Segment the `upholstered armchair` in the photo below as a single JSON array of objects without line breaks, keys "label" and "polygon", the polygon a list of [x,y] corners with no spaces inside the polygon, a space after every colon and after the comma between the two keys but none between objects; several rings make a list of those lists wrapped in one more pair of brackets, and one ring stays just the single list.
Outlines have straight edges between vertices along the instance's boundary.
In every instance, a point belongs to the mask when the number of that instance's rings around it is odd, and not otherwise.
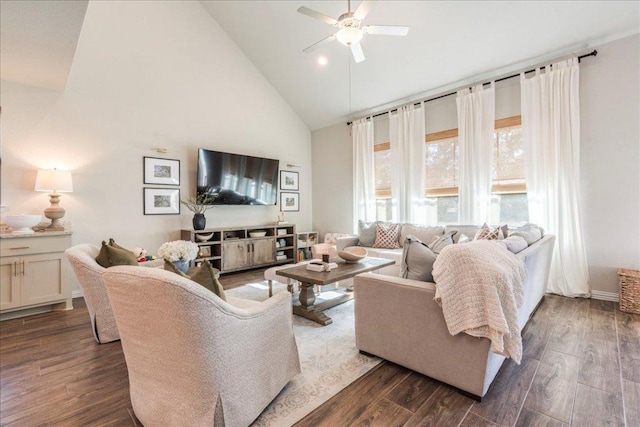
[{"label": "upholstered armchair", "polygon": [[[119,340],[120,338],[107,293],[102,279],[102,275],[106,269],[98,264],[95,259],[99,252],[100,247],[90,244],[79,244],[66,250],[65,254],[71,265],[80,284],[90,317],[92,328],[96,341],[101,344]],[[153,261],[138,264],[147,267],[157,267],[163,263]]]},{"label": "upholstered armchair", "polygon": [[104,274],[104,280],[117,322],[129,375],[131,401],[136,416],[146,426],[249,426],[290,380],[300,372],[298,352],[293,332],[291,298],[288,292],[279,293],[263,302],[250,301],[229,297],[224,301],[202,286],[188,279],[162,269],[144,269],[128,266],[110,267]]},{"label": "upholstered armchair", "polygon": [[338,238],[343,237],[348,237],[352,236],[348,234],[336,233],[328,233],[325,234],[323,243],[319,243],[311,246],[312,256],[315,259],[321,259],[323,254],[328,254],[330,258],[336,258],[337,256],[336,243]]}]

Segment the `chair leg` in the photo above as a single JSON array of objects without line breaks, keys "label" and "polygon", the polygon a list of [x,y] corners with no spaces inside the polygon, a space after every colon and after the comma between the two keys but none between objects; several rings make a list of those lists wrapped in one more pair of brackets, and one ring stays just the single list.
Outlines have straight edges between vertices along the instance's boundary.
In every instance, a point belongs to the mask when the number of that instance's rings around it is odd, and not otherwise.
[{"label": "chair leg", "polygon": [[273,293],[272,280],[268,280],[268,296],[271,297],[273,296]]}]

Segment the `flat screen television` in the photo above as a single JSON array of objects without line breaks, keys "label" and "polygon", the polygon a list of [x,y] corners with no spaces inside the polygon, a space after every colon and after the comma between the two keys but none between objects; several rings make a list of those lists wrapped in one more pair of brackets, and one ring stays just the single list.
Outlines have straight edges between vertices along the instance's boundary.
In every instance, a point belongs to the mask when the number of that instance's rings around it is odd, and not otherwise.
[{"label": "flat screen television", "polygon": [[279,160],[215,151],[199,148],[198,153],[197,178],[197,196],[205,194],[212,196],[213,200],[209,200],[206,204],[217,205],[277,205],[277,197]]}]

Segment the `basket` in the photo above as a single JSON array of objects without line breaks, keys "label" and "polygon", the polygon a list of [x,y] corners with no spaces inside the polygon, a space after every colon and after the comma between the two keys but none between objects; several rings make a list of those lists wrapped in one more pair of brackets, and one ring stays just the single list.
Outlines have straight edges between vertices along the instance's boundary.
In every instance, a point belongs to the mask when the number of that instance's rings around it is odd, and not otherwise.
[{"label": "basket", "polygon": [[620,311],[629,313],[640,314],[640,271],[636,270],[622,269],[618,269],[619,287],[619,299]]}]

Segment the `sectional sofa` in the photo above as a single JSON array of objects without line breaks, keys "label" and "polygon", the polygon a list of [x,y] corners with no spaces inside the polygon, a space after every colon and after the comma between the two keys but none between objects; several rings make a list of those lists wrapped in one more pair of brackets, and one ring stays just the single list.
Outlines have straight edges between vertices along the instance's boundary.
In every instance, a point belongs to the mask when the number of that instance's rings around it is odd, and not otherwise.
[{"label": "sectional sofa", "polygon": [[[449,334],[441,308],[435,301],[435,283],[398,277],[400,269],[398,264],[380,274],[366,273],[354,277],[356,346],[361,352],[375,355],[451,385],[479,400],[486,394],[505,358],[490,351],[491,342],[487,339],[473,337],[463,333],[453,336]],[[525,301],[518,311],[518,323],[521,331],[542,300],[546,291],[555,239],[554,235],[546,235],[515,255],[525,262],[527,276],[523,284]],[[386,250],[371,248],[370,255],[399,260],[402,258],[402,249]],[[464,234],[473,238],[475,226],[457,226],[456,241]],[[350,246],[357,242],[353,239],[338,239],[338,247]],[[438,234],[438,230],[427,230],[424,226],[422,237],[428,242],[428,231]],[[445,227],[441,232],[450,231],[453,227]]]}]

